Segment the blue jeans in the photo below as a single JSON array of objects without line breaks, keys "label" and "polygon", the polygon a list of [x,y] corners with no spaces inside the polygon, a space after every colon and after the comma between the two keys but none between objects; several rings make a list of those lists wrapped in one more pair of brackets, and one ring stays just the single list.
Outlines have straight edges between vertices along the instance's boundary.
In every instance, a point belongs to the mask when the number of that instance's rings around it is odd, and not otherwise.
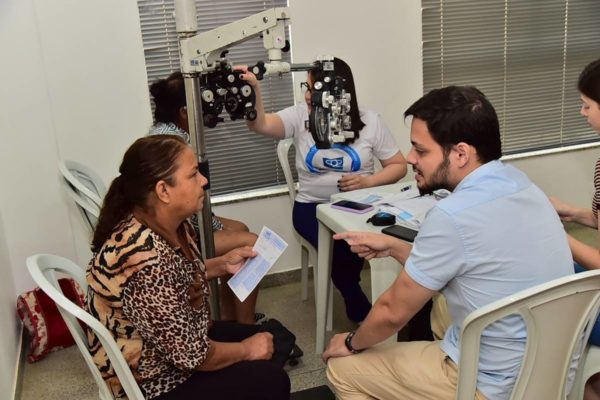
[{"label": "blue jeans", "polygon": [[[590,334],[588,342],[593,345],[598,346],[600,346],[600,318],[598,318],[595,323]],[[575,273],[578,273],[587,271],[587,269],[586,269],[577,263],[575,263],[574,266]]]}]

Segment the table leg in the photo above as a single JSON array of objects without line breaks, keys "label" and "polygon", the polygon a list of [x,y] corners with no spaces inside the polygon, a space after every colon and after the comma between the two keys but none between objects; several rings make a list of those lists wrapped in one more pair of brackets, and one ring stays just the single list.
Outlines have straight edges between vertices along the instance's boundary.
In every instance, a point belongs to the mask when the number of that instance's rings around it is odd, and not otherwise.
[{"label": "table leg", "polygon": [[326,314],[327,316],[326,329],[328,332],[332,331],[332,323],[333,303],[333,290],[331,287],[331,283],[329,283],[329,292],[328,297],[327,310]]},{"label": "table leg", "polygon": [[383,258],[374,258],[369,261],[371,274],[371,285],[372,303],[374,303],[392,284],[398,276],[402,268],[401,263],[390,257]]},{"label": "table leg", "polygon": [[331,271],[332,239],[332,232],[319,220],[318,242],[317,273],[316,284],[317,282],[316,315],[316,353],[319,354],[323,352],[325,344],[325,336],[329,301],[331,290],[331,282],[330,277]]},{"label": "table leg", "polygon": [[[369,261],[371,274],[371,294],[372,304],[374,304],[379,297],[391,286],[399,274],[402,268],[401,264],[391,257],[386,257],[384,258],[375,258]],[[384,342],[388,343],[392,343],[396,342],[396,334],[394,333]]]}]

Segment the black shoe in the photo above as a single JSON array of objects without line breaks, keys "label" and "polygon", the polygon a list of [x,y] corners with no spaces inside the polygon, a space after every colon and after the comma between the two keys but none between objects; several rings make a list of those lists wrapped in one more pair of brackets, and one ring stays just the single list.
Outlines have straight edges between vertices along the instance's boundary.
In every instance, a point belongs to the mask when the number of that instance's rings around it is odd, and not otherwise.
[{"label": "black shoe", "polygon": [[303,357],[303,352],[300,347],[296,344],[294,344],[294,347],[291,351],[288,357],[287,362],[291,367],[296,366],[299,362],[299,358]]}]

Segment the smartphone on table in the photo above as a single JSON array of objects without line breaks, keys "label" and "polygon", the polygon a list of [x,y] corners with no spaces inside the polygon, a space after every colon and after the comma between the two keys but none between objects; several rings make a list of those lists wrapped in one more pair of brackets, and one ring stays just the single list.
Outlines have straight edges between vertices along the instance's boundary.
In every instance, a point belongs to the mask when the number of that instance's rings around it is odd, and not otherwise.
[{"label": "smartphone on table", "polygon": [[331,204],[331,207],[345,211],[362,214],[370,211],[375,208],[371,205],[348,200],[341,200]]},{"label": "smartphone on table", "polygon": [[417,235],[418,231],[404,226],[398,225],[393,225],[382,229],[382,233],[399,238],[408,242],[412,243]]}]

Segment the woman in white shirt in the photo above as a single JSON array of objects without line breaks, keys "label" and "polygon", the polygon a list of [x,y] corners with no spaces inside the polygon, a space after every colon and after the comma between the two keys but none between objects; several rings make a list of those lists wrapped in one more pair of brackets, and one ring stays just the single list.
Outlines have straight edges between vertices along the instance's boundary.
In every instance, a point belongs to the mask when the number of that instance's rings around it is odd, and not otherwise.
[{"label": "woman in white shirt", "polygon": [[[248,128],[263,135],[277,139],[293,138],[296,150],[296,164],[299,180],[299,190],[293,209],[293,224],[298,233],[316,247],[318,227],[316,217],[316,206],[321,203],[329,202],[331,195],[340,191],[348,191],[393,183],[404,177],[407,171],[406,161],[399,149],[390,131],[377,113],[367,110],[359,110],[351,69],[344,61],[336,58],[334,62],[335,75],[344,79],[351,96],[351,111],[352,129],[355,137],[342,144],[335,144],[329,149],[318,149],[304,122],[308,120],[311,109],[311,93],[315,82],[323,80],[325,73],[317,69],[308,71],[307,82],[302,83],[305,93],[306,104],[299,104],[274,113],[265,113],[259,85],[255,76],[244,67],[242,76],[256,91],[257,99],[256,104],[257,118],[253,121],[247,121]],[[372,307],[360,286],[360,273],[363,263],[361,259],[351,252],[345,242],[335,243],[332,262],[332,280],[344,298],[347,315],[352,321],[361,322]],[[384,168],[379,171],[374,171],[375,159],[379,160]]]}]

